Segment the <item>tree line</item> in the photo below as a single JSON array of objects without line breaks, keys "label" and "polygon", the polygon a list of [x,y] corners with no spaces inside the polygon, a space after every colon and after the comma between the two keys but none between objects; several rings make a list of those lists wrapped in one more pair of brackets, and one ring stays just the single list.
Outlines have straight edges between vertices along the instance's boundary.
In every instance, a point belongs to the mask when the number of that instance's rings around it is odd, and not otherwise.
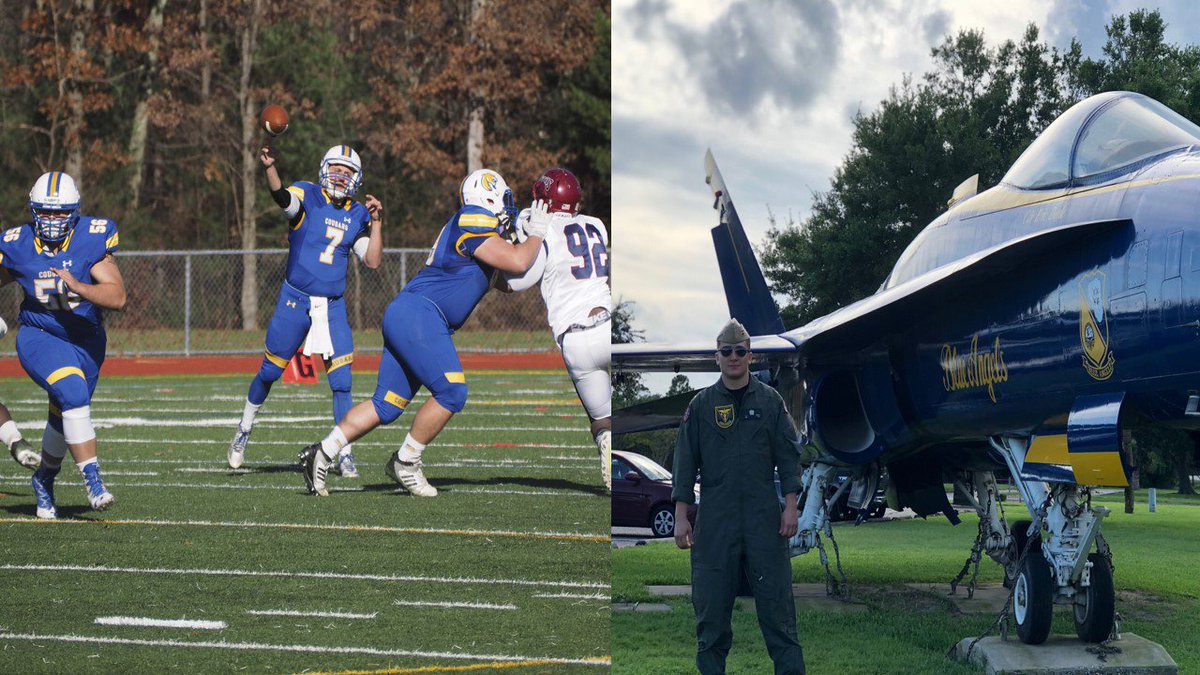
[{"label": "tree line", "polygon": [[[266,139],[258,124],[261,109],[273,102],[290,112],[290,129],[273,141],[284,181],[316,180],[321,156],[332,145],[351,144],[364,158],[364,193],[379,195],[385,206],[385,245],[427,247],[458,205],[457,186],[468,172],[485,165],[503,174],[522,204],[528,203],[531,184],[544,169],[561,164],[576,172],[584,188],[585,211],[608,222],[610,214],[610,6],[607,0],[552,4],[494,0],[434,0],[274,3],[261,0],[40,0],[36,3],[6,3],[0,24],[0,167],[10,179],[0,185],[0,223],[9,226],[27,221],[27,192],[38,175],[51,169],[64,170],[78,180],[86,212],[118,221],[126,249],[280,247],[285,227],[262,179],[256,151]],[[246,326],[257,325],[253,258],[246,256],[242,313]]]}]

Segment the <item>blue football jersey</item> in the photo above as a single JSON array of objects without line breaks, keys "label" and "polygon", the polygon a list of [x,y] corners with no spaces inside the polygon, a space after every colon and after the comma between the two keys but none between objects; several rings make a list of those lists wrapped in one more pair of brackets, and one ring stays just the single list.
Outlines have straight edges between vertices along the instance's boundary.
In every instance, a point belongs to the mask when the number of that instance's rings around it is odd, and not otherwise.
[{"label": "blue football jersey", "polygon": [[420,295],[432,301],[439,309],[452,329],[459,329],[490,287],[491,267],[475,259],[474,252],[488,238],[502,236],[503,229],[495,215],[482,207],[467,205],[460,209],[444,226],[427,260],[426,265],[402,291]]},{"label": "blue football jersey", "polygon": [[286,282],[310,296],[339,297],[344,294],[348,257],[357,238],[369,235],[370,214],[363,205],[347,198],[341,208],[336,207],[320,187],[308,182],[300,181],[287,188],[301,202],[301,210],[293,220],[288,234],[289,250],[286,272]]},{"label": "blue football jersey", "polygon": [[74,342],[103,328],[102,310],[66,288],[65,283],[53,273],[51,269],[65,269],[83,283],[92,283],[91,268],[109,254],[118,251],[119,237],[116,223],[110,220],[81,216],[59,251],[52,253],[44,248],[37,238],[32,224],[26,224],[6,230],[0,238],[0,264],[21,287],[25,294],[18,320],[23,325],[37,327],[63,339]]}]

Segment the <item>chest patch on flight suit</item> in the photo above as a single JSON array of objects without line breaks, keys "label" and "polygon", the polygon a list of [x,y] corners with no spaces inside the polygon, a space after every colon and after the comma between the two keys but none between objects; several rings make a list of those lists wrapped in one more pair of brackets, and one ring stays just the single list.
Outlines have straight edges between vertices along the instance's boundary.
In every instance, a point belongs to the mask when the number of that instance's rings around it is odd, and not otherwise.
[{"label": "chest patch on flight suit", "polygon": [[717,406],[714,408],[715,416],[715,420],[718,427],[722,429],[727,429],[731,427],[735,421],[734,406],[732,405]]},{"label": "chest patch on flight suit", "polygon": [[745,420],[758,420],[762,418],[762,412],[758,409],[751,408],[746,410]]}]

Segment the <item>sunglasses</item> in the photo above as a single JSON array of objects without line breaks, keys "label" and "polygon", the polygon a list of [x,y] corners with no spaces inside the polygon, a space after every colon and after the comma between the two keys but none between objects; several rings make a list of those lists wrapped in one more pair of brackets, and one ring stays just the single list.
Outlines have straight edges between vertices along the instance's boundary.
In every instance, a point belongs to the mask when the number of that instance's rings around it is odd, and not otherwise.
[{"label": "sunglasses", "polygon": [[722,356],[727,358],[734,354],[735,354],[739,357],[745,357],[750,351],[749,349],[739,346],[737,347],[727,346],[719,348],[718,353]]}]

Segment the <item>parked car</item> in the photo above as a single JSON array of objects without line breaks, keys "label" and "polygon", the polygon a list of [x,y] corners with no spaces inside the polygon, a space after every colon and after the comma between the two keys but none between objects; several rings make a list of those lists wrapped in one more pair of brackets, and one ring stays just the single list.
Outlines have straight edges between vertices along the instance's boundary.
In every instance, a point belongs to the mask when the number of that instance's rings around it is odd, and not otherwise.
[{"label": "parked car", "polygon": [[[611,522],[613,526],[649,527],[655,537],[673,537],[675,526],[675,506],[671,496],[673,486],[671,473],[648,457],[637,453],[622,451],[612,451],[612,464]],[[688,520],[694,525],[697,507],[695,503],[688,508]],[[699,503],[699,490],[697,486],[695,502]]]}]

